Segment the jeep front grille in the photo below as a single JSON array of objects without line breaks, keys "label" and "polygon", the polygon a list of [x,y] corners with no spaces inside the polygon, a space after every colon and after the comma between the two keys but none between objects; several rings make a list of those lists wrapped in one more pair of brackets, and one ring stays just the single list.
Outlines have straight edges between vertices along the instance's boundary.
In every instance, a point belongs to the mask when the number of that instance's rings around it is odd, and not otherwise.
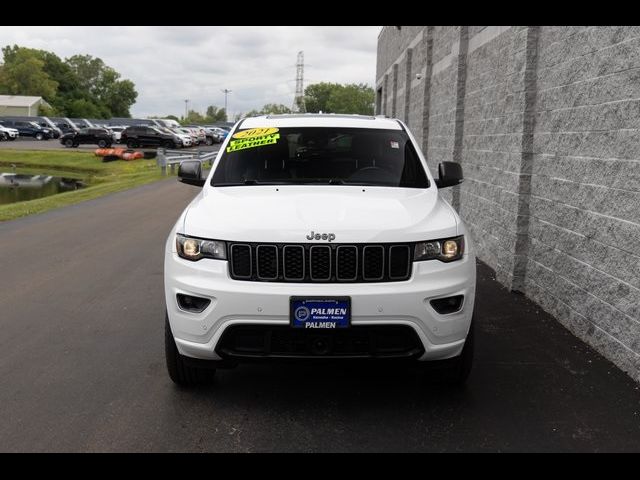
[{"label": "jeep front grille", "polygon": [[[341,358],[364,359],[368,358],[403,359],[417,359],[424,353],[424,348],[415,330],[408,325],[355,325],[350,328],[321,331],[310,329],[295,329],[285,325],[233,325],[225,329],[215,351],[223,358],[240,361],[273,358],[301,358],[312,359],[321,358],[330,359]],[[320,341],[323,347],[317,347]]]},{"label": "jeep front grille", "polygon": [[390,282],[407,280],[411,274],[411,246],[406,244],[286,244],[229,243],[229,256],[230,274],[233,279],[251,281],[304,283],[341,283]]}]

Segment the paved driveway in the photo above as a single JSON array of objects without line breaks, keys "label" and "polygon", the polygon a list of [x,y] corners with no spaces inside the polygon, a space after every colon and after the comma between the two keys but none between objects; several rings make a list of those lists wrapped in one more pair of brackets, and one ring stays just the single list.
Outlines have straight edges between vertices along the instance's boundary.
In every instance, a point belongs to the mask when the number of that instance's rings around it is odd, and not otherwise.
[{"label": "paved driveway", "polygon": [[640,449],[640,395],[639,386],[520,295],[509,293],[495,282],[489,269],[479,264],[477,360],[466,390],[458,391],[427,384],[415,372],[381,368],[339,368],[268,365],[246,366],[220,373],[216,386],[189,391],[175,388],[165,373],[163,343],[162,249],[167,234],[180,212],[198,190],[171,180],[0,225],[0,451],[530,451],[620,451]]}]

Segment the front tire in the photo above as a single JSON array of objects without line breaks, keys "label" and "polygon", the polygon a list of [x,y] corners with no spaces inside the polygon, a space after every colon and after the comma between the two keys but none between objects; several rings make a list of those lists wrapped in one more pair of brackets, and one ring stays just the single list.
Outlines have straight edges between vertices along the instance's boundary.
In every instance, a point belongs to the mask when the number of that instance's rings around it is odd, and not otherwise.
[{"label": "front tire", "polygon": [[427,362],[427,374],[430,380],[434,380],[438,383],[456,387],[462,387],[466,382],[472,369],[474,353],[475,322],[472,320],[468,334],[462,351],[460,355],[454,358],[435,362]]},{"label": "front tire", "polygon": [[136,141],[132,140],[128,140],[126,144],[129,149],[137,148],[138,145]]},{"label": "front tire", "polygon": [[35,139],[39,141],[42,141],[44,137],[45,136],[41,133],[37,133],[35,136]]},{"label": "front tire", "polygon": [[170,327],[167,314],[165,314],[165,355],[168,374],[173,382],[179,386],[188,387],[205,384],[211,384],[215,376],[215,369],[211,368],[202,368],[190,365],[185,357],[179,353]]},{"label": "front tire", "polygon": [[209,146],[213,145],[214,141],[212,137],[207,137],[206,140],[206,145]]},{"label": "front tire", "polygon": [[475,329],[474,322],[472,321],[463,350],[460,356],[454,359],[445,380],[450,384],[460,386],[466,383],[472,369],[475,346]]},{"label": "front tire", "polygon": [[103,140],[99,140],[98,143],[99,148],[107,148],[108,144],[107,141]]},{"label": "front tire", "polygon": [[72,148],[74,145],[74,143],[72,139],[66,139],[64,143],[64,146],[67,148]]}]

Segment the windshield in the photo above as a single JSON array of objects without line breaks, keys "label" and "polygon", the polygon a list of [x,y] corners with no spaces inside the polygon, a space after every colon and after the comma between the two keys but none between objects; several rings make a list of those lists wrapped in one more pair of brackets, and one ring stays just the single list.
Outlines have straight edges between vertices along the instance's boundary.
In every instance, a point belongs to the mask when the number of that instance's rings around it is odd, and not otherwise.
[{"label": "windshield", "polygon": [[46,126],[53,128],[57,128],[56,127],[52,121],[48,118],[47,117],[43,117],[43,119],[46,124]]},{"label": "windshield", "polygon": [[219,160],[211,181],[212,186],[303,184],[362,185],[413,188],[428,188],[429,184],[426,174],[418,156],[408,136],[404,131],[373,129],[300,127],[296,128],[271,128],[242,130],[235,133]]}]

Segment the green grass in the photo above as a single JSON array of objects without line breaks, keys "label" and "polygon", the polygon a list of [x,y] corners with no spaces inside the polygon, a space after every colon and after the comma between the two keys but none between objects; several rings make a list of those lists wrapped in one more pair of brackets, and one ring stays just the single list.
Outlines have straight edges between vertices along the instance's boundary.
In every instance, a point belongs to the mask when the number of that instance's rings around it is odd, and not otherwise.
[{"label": "green grass", "polygon": [[0,205],[0,222],[9,220],[77,203],[163,179],[155,159],[145,160],[103,162],[92,153],[60,151],[34,151],[0,150],[0,172],[11,172],[14,166],[21,172],[27,171],[36,173],[81,178],[87,183],[87,187],[76,191],[62,193],[38,199],[10,204]]}]

